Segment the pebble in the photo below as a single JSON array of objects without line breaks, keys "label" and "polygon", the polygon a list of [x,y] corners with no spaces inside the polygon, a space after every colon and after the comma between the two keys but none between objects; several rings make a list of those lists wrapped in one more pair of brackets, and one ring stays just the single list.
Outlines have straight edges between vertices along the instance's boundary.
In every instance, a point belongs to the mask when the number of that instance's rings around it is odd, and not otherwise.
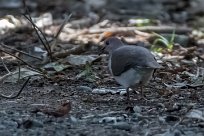
[{"label": "pebble", "polygon": [[73,123],[77,123],[78,122],[77,118],[73,117],[75,116],[70,116],[70,121]]},{"label": "pebble", "polygon": [[114,124],[111,126],[115,129],[118,129],[123,130],[130,131],[132,127],[131,126],[131,125],[125,122],[119,122]]},{"label": "pebble", "polygon": [[99,119],[99,123],[116,123],[117,122],[117,118],[115,117],[106,117],[102,118],[100,121]]},{"label": "pebble", "polygon": [[77,86],[76,89],[81,91],[92,92],[92,88],[91,88],[87,86]]}]

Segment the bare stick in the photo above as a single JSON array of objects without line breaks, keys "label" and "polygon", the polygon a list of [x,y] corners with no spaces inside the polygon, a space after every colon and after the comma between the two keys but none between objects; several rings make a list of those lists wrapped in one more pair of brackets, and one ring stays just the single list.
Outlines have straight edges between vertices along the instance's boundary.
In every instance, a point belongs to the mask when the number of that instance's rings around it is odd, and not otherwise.
[{"label": "bare stick", "polygon": [[[40,40],[47,52],[47,51],[51,59],[52,58],[51,50],[49,44],[47,46],[42,39],[40,35],[39,32],[43,35],[43,33],[41,31],[33,22],[33,21],[27,17],[25,14],[24,17],[29,20],[29,21],[33,25],[33,27],[36,32],[36,33],[40,41]],[[47,40],[44,40],[47,41]],[[38,31],[40,31],[38,32]],[[45,38],[45,39],[47,39]],[[43,37],[44,37],[44,36]]]},{"label": "bare stick", "polygon": [[67,22],[68,22],[72,15],[72,12],[68,17],[65,13],[65,19],[63,23],[61,25],[55,37],[55,39],[57,39],[62,30]]},{"label": "bare stick", "polygon": [[20,63],[18,63],[18,82],[20,80],[21,72]]},{"label": "bare stick", "polygon": [[[46,38],[44,34],[35,24],[32,19],[30,15],[30,13],[26,5],[26,4],[25,0],[23,0],[23,4],[25,11],[26,14],[28,14],[28,18],[25,14],[23,14],[26,19],[33,25],[34,30],[35,30],[37,35],[41,42],[44,46],[47,51],[49,56],[50,56],[50,59],[52,59],[52,55],[51,50],[49,43]],[[40,35],[39,32],[42,34],[44,41],[45,39],[46,44],[45,44]]]},{"label": "bare stick", "polygon": [[148,32],[165,33],[173,33],[171,32],[175,30],[175,33],[180,34],[188,33],[192,32],[192,29],[190,28],[185,27],[181,27],[165,26],[146,26],[142,27],[125,27],[109,28],[102,28],[98,29],[92,28],[94,29],[89,29],[88,32],[89,34],[93,34],[107,32],[119,32],[132,31],[136,33],[141,34],[143,32]]},{"label": "bare stick", "polygon": [[16,58],[22,62],[26,65],[27,65],[32,68],[34,69],[38,69],[39,71],[37,72],[41,71],[42,73],[41,69],[38,68],[33,66],[30,64],[26,62],[22,59],[21,58],[16,56],[11,53],[1,49],[0,47],[0,51],[1,51],[12,56]]},{"label": "bare stick", "polygon": [[189,106],[191,107],[188,107],[186,112],[185,113],[175,125],[171,127],[172,130],[176,129],[179,124],[183,122],[185,118],[189,111],[190,112],[192,110],[193,106]]},{"label": "bare stick", "polygon": [[29,81],[31,77],[28,77],[27,81],[26,79],[26,83],[25,81],[19,92],[18,92],[15,96],[13,92],[12,94],[7,96],[7,95],[0,94],[0,97],[9,99],[13,99],[18,97],[21,93]]},{"label": "bare stick", "polygon": [[[34,27],[38,29],[38,32],[39,30],[42,35],[47,45],[49,46],[49,42],[47,41],[46,37],[42,31],[40,31],[42,30],[38,28],[32,20],[31,15],[30,17],[30,13],[27,7],[25,0],[23,0],[23,4],[25,11],[26,14],[28,14],[28,16],[30,18],[27,18],[32,24]],[[48,46],[48,48],[49,48],[49,47]],[[26,17],[27,17],[27,16],[26,16]]]},{"label": "bare stick", "polygon": [[5,75],[1,77],[0,78],[0,82],[3,82],[4,80],[4,79],[13,74],[13,73],[9,71],[9,70],[5,64],[2,57],[0,57],[3,65],[6,70],[8,73]]},{"label": "bare stick", "polygon": [[10,73],[12,73],[10,71],[5,64],[2,57],[0,57],[3,65],[7,72]]},{"label": "bare stick", "polygon": [[54,53],[53,56],[58,58],[62,58],[67,56],[71,54],[79,54],[86,51],[86,47],[87,48],[89,47],[86,45],[80,45],[80,46],[72,48],[73,49],[70,49],[59,52]]},{"label": "bare stick", "polygon": [[43,59],[36,56],[31,55],[27,53],[14,48],[8,46],[3,43],[0,44],[0,45],[7,48],[15,51],[23,54],[28,56],[42,61]]},{"label": "bare stick", "polygon": [[13,74],[13,72],[9,72],[11,73],[7,73],[7,74],[0,77],[0,83],[3,83],[4,79],[5,79]]},{"label": "bare stick", "polygon": [[58,39],[58,37],[63,29],[65,25],[71,17],[72,16],[72,12],[68,17],[65,13],[65,19],[63,23],[61,25],[56,35],[55,36],[53,41],[51,45],[51,51],[53,51],[54,47],[55,46],[56,46]]}]

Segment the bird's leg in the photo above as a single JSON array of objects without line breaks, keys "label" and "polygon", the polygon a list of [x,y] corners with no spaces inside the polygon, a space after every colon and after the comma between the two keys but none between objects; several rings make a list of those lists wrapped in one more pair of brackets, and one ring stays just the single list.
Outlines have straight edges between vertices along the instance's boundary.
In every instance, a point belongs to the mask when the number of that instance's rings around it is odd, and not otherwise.
[{"label": "bird's leg", "polygon": [[148,101],[148,100],[144,94],[143,91],[143,86],[144,85],[140,84],[140,92],[143,100]]},{"label": "bird's leg", "polygon": [[139,94],[139,92],[135,90],[139,90],[140,88],[140,94],[143,98],[144,97],[143,90],[143,86],[142,82],[139,82],[137,85],[136,89],[133,91],[137,94]]},{"label": "bird's leg", "polygon": [[130,87],[126,88],[127,98],[127,102],[129,105],[130,99],[129,88]]},{"label": "bird's leg", "polygon": [[143,87],[141,83],[140,86],[140,92],[142,97],[144,98],[143,89]]}]

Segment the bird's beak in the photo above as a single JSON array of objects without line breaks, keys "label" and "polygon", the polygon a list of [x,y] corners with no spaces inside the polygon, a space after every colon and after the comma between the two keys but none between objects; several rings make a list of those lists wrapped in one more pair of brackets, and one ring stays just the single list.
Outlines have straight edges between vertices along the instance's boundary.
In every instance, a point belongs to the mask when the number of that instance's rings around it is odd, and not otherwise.
[{"label": "bird's beak", "polygon": [[100,49],[99,54],[99,56],[104,53],[105,46],[104,46]]}]

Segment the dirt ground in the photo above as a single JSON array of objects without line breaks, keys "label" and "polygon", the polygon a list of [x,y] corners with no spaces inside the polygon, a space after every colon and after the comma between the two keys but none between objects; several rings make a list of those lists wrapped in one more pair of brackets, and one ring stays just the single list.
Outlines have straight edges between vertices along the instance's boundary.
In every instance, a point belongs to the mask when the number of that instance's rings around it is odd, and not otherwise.
[{"label": "dirt ground", "polygon": [[[49,42],[54,37],[52,33],[56,33],[63,21],[61,14],[65,12],[68,7],[72,10],[73,16],[59,37],[59,42],[54,51],[55,60],[57,67],[52,66],[48,68],[44,66],[51,63],[48,61],[39,64],[35,59],[21,56],[23,60],[35,67],[46,70],[46,76],[42,75],[32,76],[28,83],[18,98],[12,99],[0,98],[0,135],[5,136],[28,136],[32,135],[37,136],[118,136],[204,136],[204,85],[204,72],[203,68],[204,52],[202,40],[204,36],[195,36],[193,32],[189,33],[189,29],[193,27],[194,23],[198,21],[196,17],[202,16],[204,12],[191,10],[190,1],[181,1],[181,4],[174,5],[176,1],[166,2],[154,2],[130,1],[125,4],[120,0],[103,5],[98,4],[90,6],[91,1],[83,3],[83,1],[75,1],[65,2],[60,0],[51,2],[45,6],[44,2],[34,1],[36,2],[27,1],[31,16],[39,17],[45,11],[53,14],[53,23],[42,28]],[[172,51],[166,51],[160,52],[163,56],[156,55],[157,60],[164,67],[156,71],[154,77],[144,89],[145,99],[140,95],[140,89],[132,90],[130,97],[131,103],[127,104],[125,91],[113,78],[109,72],[107,67],[108,63],[108,54],[98,55],[100,51],[100,46],[98,40],[110,35],[122,37],[128,43],[137,43],[141,40],[143,45],[150,49],[152,42],[148,35],[152,33],[145,29],[139,36],[132,35],[132,26],[129,26],[127,19],[134,18],[137,12],[137,17],[142,16],[154,20],[151,25],[158,26],[162,24],[171,26],[176,23],[177,28],[188,28],[178,32],[177,38],[183,42],[177,42],[182,46],[175,46]],[[27,52],[29,47],[39,47],[45,50],[33,28],[23,21],[23,17],[15,14],[16,9],[12,6],[12,11],[2,7],[1,17],[6,19],[6,11],[20,20],[22,24],[16,28],[2,29],[0,39],[4,44],[22,51]],[[25,81],[25,77],[17,83],[10,82],[15,77],[11,76],[10,81],[1,81],[0,93],[7,95],[18,92]],[[0,56],[5,57],[4,62],[10,71],[14,71],[19,68],[18,63],[23,67],[29,66],[12,57],[8,57],[9,55],[2,51]],[[76,65],[68,60],[67,56],[71,54],[79,55],[80,59],[90,55],[95,59],[88,64]],[[117,28],[126,28],[125,31],[121,30],[114,32],[103,33],[102,29],[113,27]],[[68,50],[73,47],[79,47],[76,45],[82,45],[78,50],[64,56],[63,51]],[[0,68],[2,78],[7,72],[3,62]],[[140,8],[139,4],[144,5],[140,12],[134,10],[135,8],[131,3],[137,2],[136,9]],[[148,7],[157,7],[150,15]],[[19,55],[18,51],[10,50],[12,54]],[[67,102],[69,107],[59,107]],[[1,45],[1,50],[4,49],[8,50]],[[90,12],[95,13],[90,16]],[[167,34],[172,35],[172,31]],[[60,55],[55,54],[60,51]],[[103,21],[107,19],[108,23]],[[58,71],[58,68],[64,68]],[[184,16],[185,12],[188,16]],[[64,65],[59,65],[59,62]],[[107,92],[103,91],[105,88]],[[62,108],[62,110],[56,110]]]},{"label": "dirt ground", "polygon": [[[172,92],[163,92],[161,85],[163,83],[152,80],[150,84],[151,88],[149,86],[145,88],[145,93],[147,100],[141,99],[141,95],[137,94],[131,93],[131,107],[126,102],[126,97],[119,94],[93,94],[88,88],[99,88],[103,87],[108,88],[107,86],[116,87],[116,90],[119,85],[115,84],[114,80],[110,79],[110,81],[104,82],[102,81],[105,77],[101,79],[100,85],[94,83],[90,83],[83,80],[69,80],[70,76],[77,71],[74,69],[69,69],[63,72],[64,76],[63,80],[55,81],[51,80],[39,79],[32,80],[20,96],[16,99],[9,100],[1,99],[1,135],[89,135],[93,136],[98,135],[133,135],[131,136],[140,135],[202,135],[204,134],[202,121],[185,118],[185,116],[192,105],[194,109],[203,110],[203,88],[191,89],[186,89],[172,90]],[[58,118],[41,113],[43,112],[32,113],[36,108],[43,107],[58,107],[64,100],[70,100],[72,108],[69,114]],[[15,84],[2,84],[1,88],[5,89],[8,94],[21,89],[19,84],[17,88]],[[104,74],[108,71],[104,70]],[[95,66],[100,67],[100,64]]]}]

